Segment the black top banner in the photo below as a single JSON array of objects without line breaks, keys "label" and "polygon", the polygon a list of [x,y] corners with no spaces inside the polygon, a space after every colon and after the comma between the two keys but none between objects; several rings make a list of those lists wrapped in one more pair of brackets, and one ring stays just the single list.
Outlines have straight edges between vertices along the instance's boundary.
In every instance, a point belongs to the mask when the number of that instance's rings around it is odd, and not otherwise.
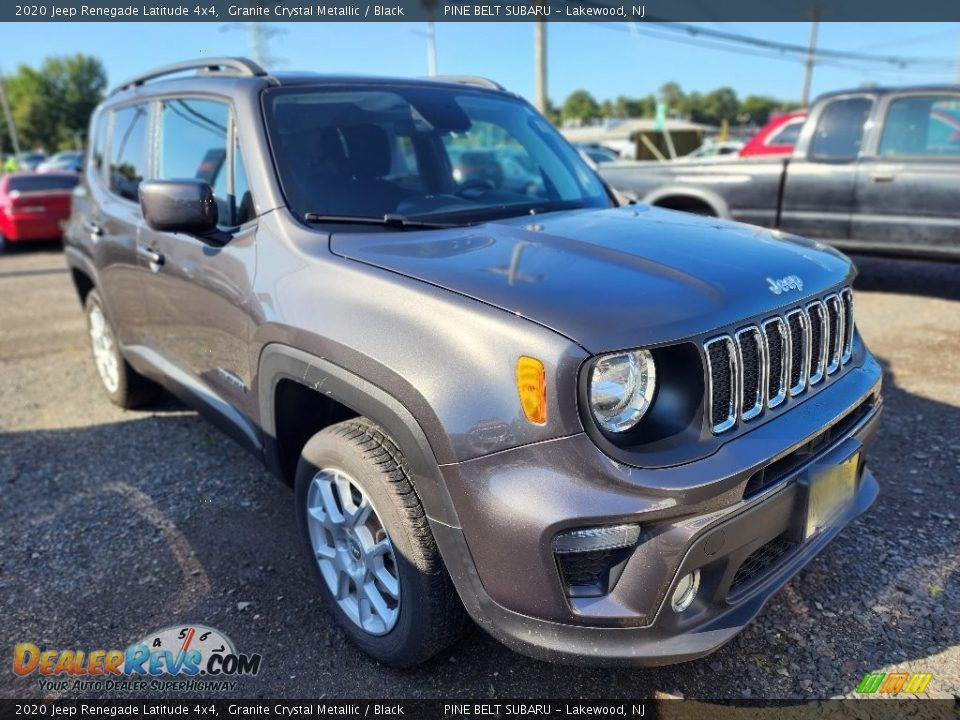
[{"label": "black top banner", "polygon": [[196,21],[207,22],[239,21],[294,22],[364,21],[373,22],[434,21],[438,22],[463,21],[524,22],[528,21],[703,22],[793,21],[860,22],[960,21],[960,3],[956,0],[875,0],[868,2],[857,0],[728,0],[722,2],[704,2],[700,0],[541,0],[537,2],[510,1],[382,0],[376,3],[363,0],[323,0],[315,3],[304,0],[193,0],[149,0],[140,3],[127,0],[43,0],[29,4],[3,2],[0,6],[0,22],[68,21],[77,22],[133,21],[156,22]]}]

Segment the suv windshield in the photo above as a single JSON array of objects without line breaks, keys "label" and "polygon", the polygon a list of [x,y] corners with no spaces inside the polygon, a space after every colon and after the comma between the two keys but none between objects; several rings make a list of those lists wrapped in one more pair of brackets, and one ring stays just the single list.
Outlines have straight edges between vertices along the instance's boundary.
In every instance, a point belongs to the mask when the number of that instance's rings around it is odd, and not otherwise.
[{"label": "suv windshield", "polygon": [[525,102],[465,87],[461,90],[397,85],[386,89],[361,87],[289,88],[270,90],[264,95],[267,125],[283,191],[291,209],[300,217],[379,218],[394,215],[464,223],[536,212],[611,205],[603,185],[578,155],[541,115]]}]

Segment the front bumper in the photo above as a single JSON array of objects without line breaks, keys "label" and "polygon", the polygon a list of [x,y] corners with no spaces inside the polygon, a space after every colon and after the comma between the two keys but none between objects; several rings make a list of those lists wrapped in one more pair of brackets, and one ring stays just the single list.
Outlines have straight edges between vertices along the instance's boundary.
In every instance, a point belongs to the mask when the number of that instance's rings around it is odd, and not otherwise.
[{"label": "front bumper", "polygon": [[[677,467],[646,470],[613,462],[583,434],[528,446],[441,468],[462,527],[432,524],[447,565],[469,612],[485,630],[515,650],[543,659],[596,664],[667,664],[701,657],[729,641],[759,612],[764,603],[851,521],[871,505],[879,490],[873,474],[861,464],[853,498],[827,527],[804,542],[795,534],[804,494],[801,484],[813,469],[841,461],[855,449],[865,456],[881,413],[880,368],[869,354],[860,367],[782,417],[728,443],[709,458]],[[640,522],[643,531],[611,593],[600,597],[568,599],[552,550],[552,537],[565,529]],[[701,571],[701,589],[694,604],[682,613],[674,613],[668,600],[680,578],[695,568]],[[737,572],[760,557],[766,563],[753,573]],[[766,483],[758,486],[755,479],[770,472]]]}]

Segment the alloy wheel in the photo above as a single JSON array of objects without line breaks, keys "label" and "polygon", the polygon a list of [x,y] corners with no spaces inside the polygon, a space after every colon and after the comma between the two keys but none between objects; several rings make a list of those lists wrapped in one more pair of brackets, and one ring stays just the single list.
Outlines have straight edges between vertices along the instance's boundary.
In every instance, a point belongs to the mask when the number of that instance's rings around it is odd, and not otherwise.
[{"label": "alloy wheel", "polygon": [[92,304],[88,317],[89,331],[93,355],[98,373],[106,389],[111,393],[116,392],[119,386],[119,367],[114,338],[111,328],[104,315],[101,307],[97,304]]},{"label": "alloy wheel", "polygon": [[310,539],[321,574],[339,607],[350,620],[369,634],[377,636],[388,634],[394,627],[399,617],[401,595],[399,574],[393,546],[380,518],[370,499],[353,478],[340,469],[328,468],[318,472],[311,481],[307,496],[307,515]]}]

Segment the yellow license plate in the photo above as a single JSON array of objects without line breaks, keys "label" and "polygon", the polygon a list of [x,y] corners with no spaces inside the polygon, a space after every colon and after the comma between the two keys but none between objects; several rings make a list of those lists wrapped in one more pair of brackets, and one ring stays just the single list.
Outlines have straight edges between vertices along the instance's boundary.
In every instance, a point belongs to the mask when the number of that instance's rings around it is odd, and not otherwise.
[{"label": "yellow license plate", "polygon": [[811,476],[809,485],[806,522],[804,532],[805,540],[828,527],[837,516],[851,504],[855,495],[858,470],[860,461],[860,452],[857,451],[838,464],[823,468]]}]

